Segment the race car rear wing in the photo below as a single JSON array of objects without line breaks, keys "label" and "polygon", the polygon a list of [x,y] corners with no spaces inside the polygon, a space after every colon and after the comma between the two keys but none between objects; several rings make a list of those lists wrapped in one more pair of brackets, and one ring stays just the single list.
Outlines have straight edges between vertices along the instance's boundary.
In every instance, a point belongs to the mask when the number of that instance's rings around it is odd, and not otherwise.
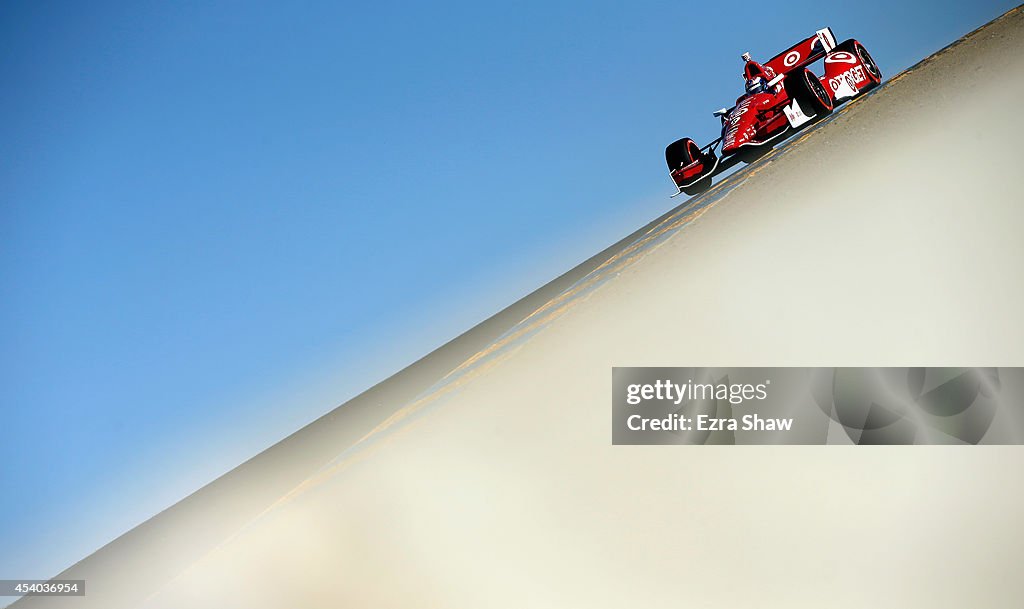
[{"label": "race car rear wing", "polygon": [[799,42],[790,48],[776,56],[763,65],[773,70],[777,76],[781,76],[790,71],[804,67],[822,58],[830,51],[836,47],[836,40],[830,27],[818,31],[812,36]]}]

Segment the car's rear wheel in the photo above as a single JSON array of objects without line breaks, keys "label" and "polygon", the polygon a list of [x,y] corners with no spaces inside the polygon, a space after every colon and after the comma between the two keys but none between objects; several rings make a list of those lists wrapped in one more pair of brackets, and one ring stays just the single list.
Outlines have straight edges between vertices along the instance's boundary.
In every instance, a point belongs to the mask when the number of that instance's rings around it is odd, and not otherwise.
[{"label": "car's rear wheel", "polygon": [[814,73],[810,70],[805,68],[785,76],[784,87],[790,96],[797,100],[805,114],[813,114],[817,116],[824,116],[830,114],[834,107],[834,101],[831,96]]},{"label": "car's rear wheel", "polygon": [[870,54],[862,44],[856,40],[850,39],[837,46],[835,50],[848,52],[854,55],[859,61],[864,68],[865,74],[869,82],[859,89],[862,93],[878,86],[882,79],[882,75],[880,70]]}]

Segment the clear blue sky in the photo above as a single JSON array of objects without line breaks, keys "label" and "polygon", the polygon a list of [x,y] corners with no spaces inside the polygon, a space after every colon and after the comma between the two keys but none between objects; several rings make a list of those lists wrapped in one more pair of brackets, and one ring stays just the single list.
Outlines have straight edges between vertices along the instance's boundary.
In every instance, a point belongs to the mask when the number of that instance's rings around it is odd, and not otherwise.
[{"label": "clear blue sky", "polygon": [[197,488],[678,203],[663,163],[663,146],[684,134],[708,141],[718,132],[711,110],[731,103],[741,90],[739,53],[747,50],[764,59],[823,25],[865,42],[888,77],[1014,6],[1015,2],[792,1],[788,2],[294,2],[5,2],[0,5],[0,461],[0,578],[49,577]]}]

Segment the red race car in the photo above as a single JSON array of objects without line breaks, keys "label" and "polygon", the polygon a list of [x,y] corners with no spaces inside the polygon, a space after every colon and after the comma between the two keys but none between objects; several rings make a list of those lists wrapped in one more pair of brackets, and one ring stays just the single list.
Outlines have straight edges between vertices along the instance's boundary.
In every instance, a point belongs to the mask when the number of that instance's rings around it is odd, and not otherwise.
[{"label": "red race car", "polygon": [[[743,54],[746,91],[731,109],[723,108],[713,113],[722,121],[721,137],[701,148],[691,138],[682,138],[666,147],[666,159],[671,176],[680,193],[693,194],[703,191],[710,185],[712,177],[741,160],[754,158],[769,148],[770,143],[795,131],[813,119],[827,116],[837,105],[860,95],[878,85],[882,78],[881,72],[863,45],[853,38],[837,45],[831,29],[825,28],[774,57],[763,65],[752,59],[749,53]],[[824,75],[819,77],[808,66],[824,58]],[[714,151],[721,144],[720,156]]]}]

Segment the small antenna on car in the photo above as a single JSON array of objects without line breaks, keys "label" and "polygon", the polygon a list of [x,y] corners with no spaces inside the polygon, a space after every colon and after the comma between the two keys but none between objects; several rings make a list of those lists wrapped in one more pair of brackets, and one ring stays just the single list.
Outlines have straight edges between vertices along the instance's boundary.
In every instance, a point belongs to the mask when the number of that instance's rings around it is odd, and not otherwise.
[{"label": "small antenna on car", "polygon": [[746,52],[741,55],[742,60],[746,62],[751,60],[751,54],[748,52]]}]

